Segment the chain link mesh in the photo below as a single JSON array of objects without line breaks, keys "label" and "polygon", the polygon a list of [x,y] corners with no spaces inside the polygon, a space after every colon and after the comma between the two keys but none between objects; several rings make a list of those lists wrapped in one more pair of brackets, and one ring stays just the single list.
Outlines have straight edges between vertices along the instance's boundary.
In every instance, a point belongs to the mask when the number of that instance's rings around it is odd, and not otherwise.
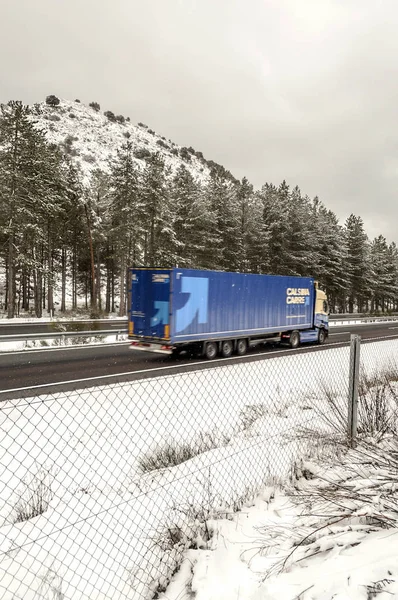
[{"label": "chain link mesh", "polygon": [[[273,354],[263,358],[160,377],[73,391],[39,395],[27,394],[25,398],[3,401],[1,405],[0,482],[0,597],[12,600],[41,598],[83,600],[122,599],[147,600],[164,591],[186,548],[204,545],[211,535],[211,519],[227,516],[270,482],[287,481],[303,456],[312,452],[319,441],[320,432],[345,433],[347,425],[347,404],[349,365],[349,347],[342,347],[287,355]],[[370,372],[385,366],[391,353],[397,354],[398,341],[361,346],[361,368]]]}]

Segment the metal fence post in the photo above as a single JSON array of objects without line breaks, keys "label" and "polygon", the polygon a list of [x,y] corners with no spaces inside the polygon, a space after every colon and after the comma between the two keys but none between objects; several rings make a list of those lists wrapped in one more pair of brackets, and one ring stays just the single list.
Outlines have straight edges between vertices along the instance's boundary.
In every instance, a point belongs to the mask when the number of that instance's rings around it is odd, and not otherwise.
[{"label": "metal fence post", "polygon": [[357,434],[357,421],[358,399],[359,372],[360,368],[360,344],[361,338],[359,335],[351,334],[350,357],[349,387],[348,396],[348,441],[351,447],[354,447]]}]

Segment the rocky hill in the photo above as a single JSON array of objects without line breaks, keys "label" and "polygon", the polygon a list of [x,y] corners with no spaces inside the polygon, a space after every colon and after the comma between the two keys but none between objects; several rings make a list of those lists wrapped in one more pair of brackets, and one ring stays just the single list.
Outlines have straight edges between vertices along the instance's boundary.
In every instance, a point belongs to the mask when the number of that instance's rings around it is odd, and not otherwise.
[{"label": "rocky hill", "polygon": [[109,162],[116,154],[118,148],[129,139],[133,144],[135,160],[139,166],[144,167],[146,157],[155,152],[160,152],[167,166],[174,172],[183,163],[196,179],[204,183],[208,179],[211,169],[218,169],[231,179],[232,175],[219,165],[204,158],[202,153],[195,150],[191,147],[180,146],[154,131],[144,123],[132,124],[129,118],[109,111],[102,111],[99,104],[95,102],[86,105],[79,101],[69,101],[51,96],[44,102],[37,104],[33,107],[33,117],[39,127],[45,131],[50,142],[62,145],[80,166],[87,184],[92,172],[97,169],[109,172]]}]

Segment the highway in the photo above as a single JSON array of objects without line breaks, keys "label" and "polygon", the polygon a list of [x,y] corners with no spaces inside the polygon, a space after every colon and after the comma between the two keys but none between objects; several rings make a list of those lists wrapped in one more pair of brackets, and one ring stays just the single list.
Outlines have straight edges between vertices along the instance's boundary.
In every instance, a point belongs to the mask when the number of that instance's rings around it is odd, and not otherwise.
[{"label": "highway", "polygon": [[213,368],[222,364],[230,364],[255,361],[304,352],[321,352],[332,347],[341,347],[349,343],[351,333],[360,334],[364,342],[382,338],[398,338],[398,322],[357,325],[345,325],[331,328],[329,339],[324,346],[306,345],[296,350],[282,347],[260,346],[250,350],[244,357],[234,357],[209,361],[199,358],[190,358],[184,355],[178,357],[140,352],[130,350],[129,345],[125,343],[75,347],[29,350],[0,353],[0,400],[47,392],[63,391],[97,385],[126,381],[200,369]]}]

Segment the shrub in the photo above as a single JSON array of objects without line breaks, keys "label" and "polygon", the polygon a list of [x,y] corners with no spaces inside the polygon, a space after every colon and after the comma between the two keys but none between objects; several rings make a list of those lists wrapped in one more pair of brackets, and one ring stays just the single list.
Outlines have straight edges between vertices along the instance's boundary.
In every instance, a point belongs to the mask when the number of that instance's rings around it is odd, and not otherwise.
[{"label": "shrub", "polygon": [[92,102],[88,105],[92,108],[97,112],[100,111],[100,104],[97,102]]},{"label": "shrub", "polygon": [[60,121],[61,119],[59,115],[55,114],[51,114],[48,116],[48,120],[53,121]]},{"label": "shrub", "polygon": [[129,122],[130,122],[130,117],[126,117],[126,121]]},{"label": "shrub", "polygon": [[169,149],[170,148],[167,143],[165,143],[162,139],[158,139],[160,140],[157,140],[156,144],[166,149]]},{"label": "shrub", "polygon": [[187,147],[182,147],[180,151],[180,155],[182,159],[188,162],[191,162],[191,155]]},{"label": "shrub", "polygon": [[77,103],[81,103],[80,99],[75,99],[76,104]]},{"label": "shrub", "polygon": [[174,156],[178,156],[179,152],[178,153],[178,149],[174,148],[171,149],[171,154],[176,155]]},{"label": "shrub", "polygon": [[148,133],[152,134],[150,135],[155,135],[155,131],[151,129],[148,129]]},{"label": "shrub", "polygon": [[60,102],[59,98],[54,95],[50,95],[46,97],[46,104],[50,106],[57,106],[61,103]]},{"label": "shrub", "polygon": [[77,118],[75,114],[72,112],[68,114],[69,118],[73,119]]},{"label": "shrub", "polygon": [[148,129],[148,126],[145,124],[141,122],[139,122],[138,125],[139,126],[143,128]]},{"label": "shrub", "polygon": [[112,122],[116,122],[116,118],[115,114],[111,111],[105,111],[104,114],[104,116],[108,118],[108,120]]},{"label": "shrub", "polygon": [[139,148],[135,150],[134,150],[133,154],[135,158],[141,159],[145,159],[150,157],[151,156],[151,152],[146,148]]},{"label": "shrub", "polygon": [[129,139],[131,136],[131,134],[127,131],[126,130],[123,134],[125,138]]},{"label": "shrub", "polygon": [[62,143],[63,149],[64,147],[65,152],[72,155],[72,150],[73,142],[78,140],[78,138],[69,134],[68,134]]},{"label": "shrub", "polygon": [[122,115],[117,115],[115,118],[117,122],[121,123],[122,124],[126,123],[125,122],[125,117]]},{"label": "shrub", "polygon": [[86,154],[82,156],[82,159],[86,162],[92,164],[96,162],[96,159],[94,155],[88,154]]}]

